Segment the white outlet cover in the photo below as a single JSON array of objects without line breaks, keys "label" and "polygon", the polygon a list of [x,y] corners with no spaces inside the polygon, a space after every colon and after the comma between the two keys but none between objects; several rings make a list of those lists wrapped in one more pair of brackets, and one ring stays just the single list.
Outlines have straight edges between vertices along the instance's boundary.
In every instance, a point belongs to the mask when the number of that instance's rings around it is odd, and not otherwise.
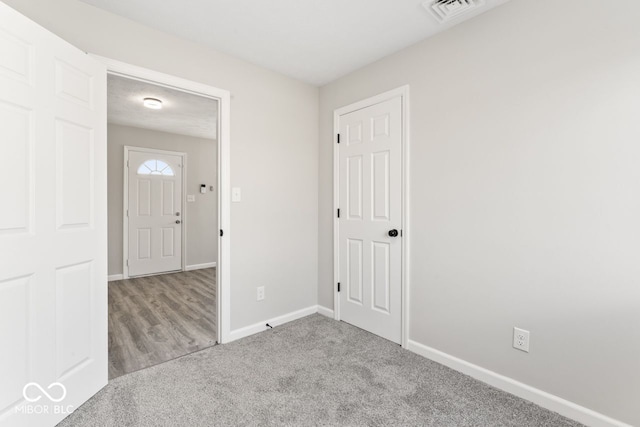
[{"label": "white outlet cover", "polygon": [[264,300],[265,296],[265,290],[264,286],[262,286],[257,288],[257,301],[261,301]]},{"label": "white outlet cover", "polygon": [[195,195],[187,195],[187,202],[195,202]]},{"label": "white outlet cover", "polygon": [[530,345],[530,332],[516,327],[514,327],[513,332],[513,346],[514,348],[528,353]]},{"label": "white outlet cover", "polygon": [[233,187],[232,190],[232,202],[241,202],[242,198],[241,189],[240,187]]}]

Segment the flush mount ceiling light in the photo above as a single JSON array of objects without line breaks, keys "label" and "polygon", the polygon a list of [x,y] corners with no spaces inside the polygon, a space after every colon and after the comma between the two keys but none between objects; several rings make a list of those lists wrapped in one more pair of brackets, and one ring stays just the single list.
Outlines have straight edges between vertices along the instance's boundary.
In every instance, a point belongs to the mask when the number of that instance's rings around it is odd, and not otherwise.
[{"label": "flush mount ceiling light", "polygon": [[486,0],[427,0],[422,3],[423,7],[433,14],[438,21],[445,22],[453,19],[472,10],[484,5]]},{"label": "flush mount ceiling light", "polygon": [[149,98],[149,97],[143,99],[143,105],[148,108],[158,110],[162,108],[162,101],[159,99],[153,98]]}]

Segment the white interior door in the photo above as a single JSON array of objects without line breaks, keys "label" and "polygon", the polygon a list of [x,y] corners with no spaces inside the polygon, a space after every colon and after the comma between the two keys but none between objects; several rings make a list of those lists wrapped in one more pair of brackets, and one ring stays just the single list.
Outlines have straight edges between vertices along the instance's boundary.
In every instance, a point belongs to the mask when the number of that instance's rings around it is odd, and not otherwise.
[{"label": "white interior door", "polygon": [[340,316],[342,320],[397,343],[401,342],[401,317],[402,207],[402,100],[398,97],[343,115],[339,117],[340,142],[338,146],[339,176],[339,238]]},{"label": "white interior door", "polygon": [[2,204],[0,211],[0,425],[52,426],[107,384],[107,312],[106,121],[106,70],[103,65],[0,2],[0,200]]},{"label": "white interior door", "polygon": [[130,277],[182,270],[182,237],[184,218],[182,210],[183,162],[182,154],[161,153],[155,150],[149,150],[129,148],[127,168],[128,178],[128,272]]}]

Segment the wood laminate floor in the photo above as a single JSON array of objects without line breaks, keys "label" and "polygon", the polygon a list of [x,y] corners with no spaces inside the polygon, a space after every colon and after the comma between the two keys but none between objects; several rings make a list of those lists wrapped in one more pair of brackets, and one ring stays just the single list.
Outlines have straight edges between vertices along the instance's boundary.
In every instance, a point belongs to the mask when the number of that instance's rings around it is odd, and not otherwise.
[{"label": "wood laminate floor", "polygon": [[185,355],[214,345],[217,341],[215,268],[109,282],[109,375],[110,379]]}]

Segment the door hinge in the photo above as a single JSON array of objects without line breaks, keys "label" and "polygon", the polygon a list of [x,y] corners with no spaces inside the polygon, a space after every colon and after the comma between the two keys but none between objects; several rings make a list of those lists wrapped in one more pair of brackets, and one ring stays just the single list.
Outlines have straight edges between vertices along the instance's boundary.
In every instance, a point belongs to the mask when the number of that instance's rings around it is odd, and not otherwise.
[{"label": "door hinge", "polygon": [[220,231],[220,237],[222,237],[224,233],[222,229]]},{"label": "door hinge", "polygon": [[126,216],[129,217],[129,211],[127,208],[126,212]]},{"label": "door hinge", "polygon": [[340,134],[337,134],[337,143],[340,144]]},{"label": "door hinge", "polygon": [[338,207],[337,212],[337,218],[340,218],[340,210]]},{"label": "door hinge", "polygon": [[126,263],[127,268],[129,265],[129,261],[127,258]]},{"label": "door hinge", "polygon": [[337,284],[337,292],[340,292],[341,290],[341,285],[339,281]]}]

